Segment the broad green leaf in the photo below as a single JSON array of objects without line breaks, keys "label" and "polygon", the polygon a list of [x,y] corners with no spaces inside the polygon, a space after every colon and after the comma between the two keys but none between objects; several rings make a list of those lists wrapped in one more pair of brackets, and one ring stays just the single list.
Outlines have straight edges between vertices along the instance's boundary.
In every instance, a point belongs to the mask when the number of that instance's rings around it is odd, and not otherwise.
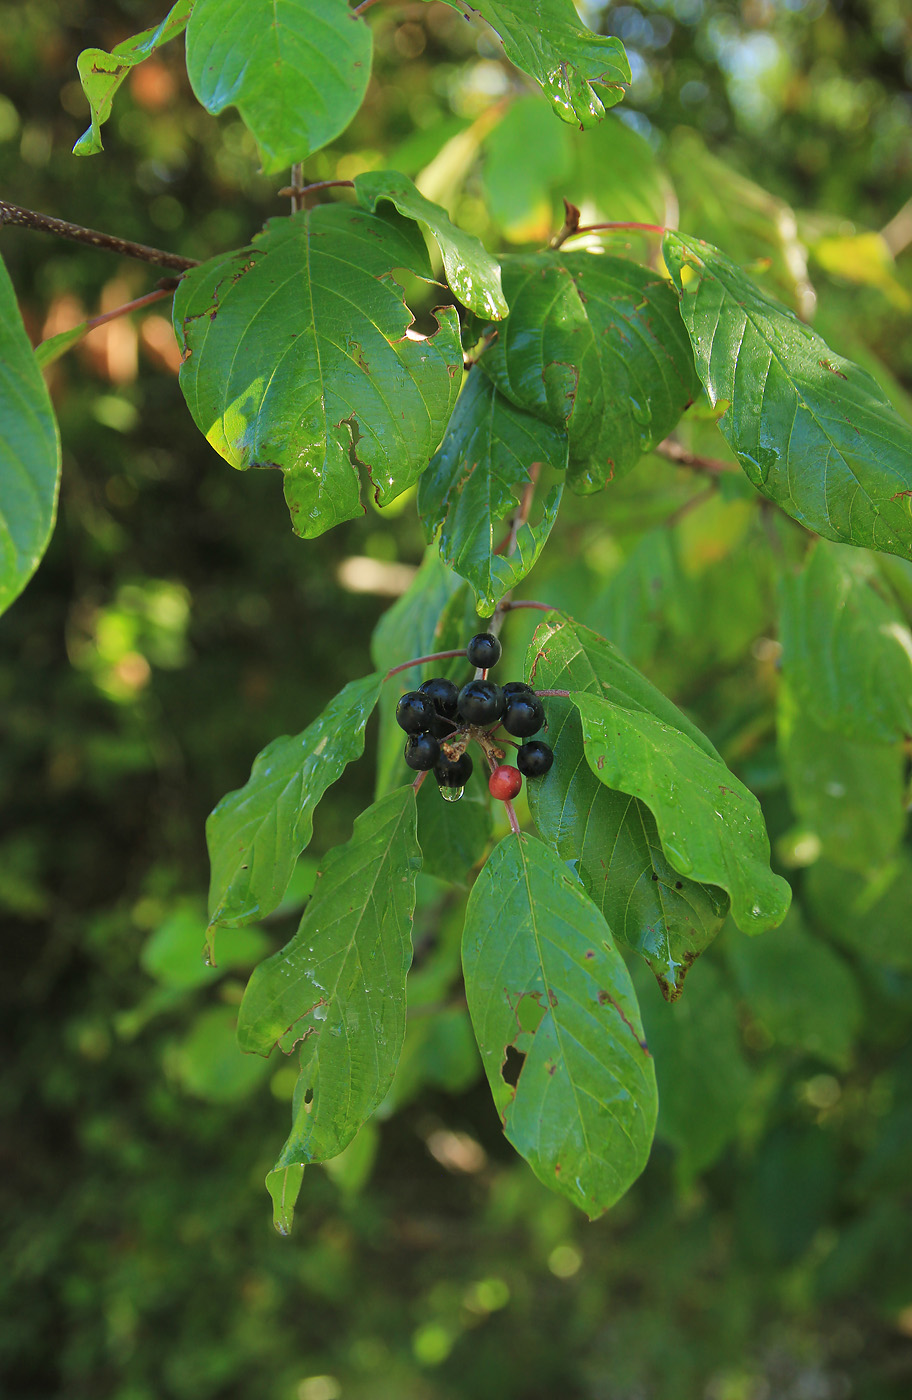
[{"label": "broad green leaf", "polygon": [[48,545],[56,515],[61,456],[58,430],[54,412],[20,315],[13,288],[4,264],[0,261],[0,614],[5,610],[22,591],[36,569]]},{"label": "broad green leaf", "polygon": [[479,750],[475,749],[473,759],[475,768],[461,800],[455,803],[443,800],[433,774],[424,781],[418,795],[418,840],[422,851],[424,872],[452,884],[466,886],[470,883],[473,870],[484,854],[491,836],[492,822],[490,798],[487,789],[486,769]]},{"label": "broad green leaf", "polygon": [[109,53],[99,49],[88,49],[81,52],[77,60],[78,74],[91,110],[91,126],[74,145],[73,154],[82,156],[100,153],[103,149],[99,127],[110,117],[114,96],[131,69],[151,55],[158,47],[179,35],[186,28],[194,0],[177,0],[161,23],[119,44]]},{"label": "broad green leaf", "polygon": [[256,969],[248,985],[239,1015],[238,1038],[243,1050],[267,1056],[276,1045],[287,1054],[300,1044],[301,1070],[294,1096],[292,1129],[274,1170],[323,1160],[340,1153],[384,1097],[392,1081],[405,1033],[405,980],[412,955],[411,924],[415,901],[415,882],[421,860],[416,838],[416,794],[410,786],[398,789],[366,810],[356,821],[351,841],[330,852],[297,933],[287,946]]},{"label": "broad green leaf", "polygon": [[887,601],[875,559],[856,549],[819,542],[805,567],[796,577],[782,576],[783,603],[780,632],[783,649],[783,671],[800,707],[812,713],[815,726],[861,740],[889,743],[912,733],[912,634],[892,601]]},{"label": "broad green leaf", "polygon": [[303,1180],[304,1167],[300,1165],[273,1170],[266,1176],[267,1189],[273,1202],[273,1223],[278,1233],[284,1236],[290,1235],[293,1222],[295,1206]]},{"label": "broad green leaf", "polygon": [[754,486],[798,521],[828,539],[912,557],[912,430],[889,404],[876,382],[856,365],[834,353],[813,330],[768,296],[718,250],[700,240],[669,232],[663,243],[664,258],[681,293],[680,311],[692,341],[699,375],[711,404],[726,406],[718,425]]},{"label": "broad green leaf", "polygon": [[276,738],[256,757],[247,784],[223,798],[208,818],[206,831],[211,867],[209,902],[211,927],[218,924],[241,925],[260,919],[278,906],[290,881],[298,857],[311,838],[313,811],[328,787],[337,780],[346,766],[363,752],[365,727],[379,696],[382,677],[376,673],[348,684],[302,734]]},{"label": "broad green leaf", "polygon": [[424,197],[407,177],[396,171],[378,171],[356,175],[354,182],[355,194],[360,204],[371,213],[377,212],[378,205],[388,202],[393,204],[403,216],[427,225],[437,242],[442,256],[445,275],[452,291],[464,305],[486,319],[501,319],[509,313],[502,293],[500,263],[485,248],[479,239],[454,225],[443,208]]},{"label": "broad green leaf", "polygon": [[[583,224],[608,221],[636,221],[663,226],[674,219],[677,207],[675,192],[650,143],[616,114],[611,114],[592,132],[567,132],[573,167],[558,193],[571,192],[574,203],[580,207]],[[626,242],[637,235],[625,229],[616,236]]]},{"label": "broad green leaf", "polygon": [[[552,189],[555,184],[575,190],[575,185],[567,183],[570,170],[570,128],[556,122],[539,95],[524,95],[514,101],[484,139],[482,178],[486,210],[513,243],[546,242],[556,227],[554,220],[555,208]],[[600,133],[607,126],[606,122],[596,130]]]},{"label": "broad green leaf", "polygon": [[594,491],[629,471],[644,453],[670,432],[698,390],[692,351],[682,328],[674,289],[656,273],[625,260],[587,253],[558,251],[506,258],[503,263],[504,291],[512,312],[479,363],[503,395],[519,407],[570,433],[570,483],[581,492]]},{"label": "broad green leaf", "polygon": [[[525,789],[534,823],[544,839],[578,875],[588,895],[603,914],[618,939],[637,951],[651,967],[666,999],[673,1001],[681,994],[688,969],[718,933],[730,905],[723,891],[682,876],[670,866],[662,851],[652,814],[641,801],[607,788],[594,776],[585,760],[579,716],[568,701],[550,697],[545,702],[548,724],[547,740],[554,750],[555,764],[544,778],[526,781]],[[543,686],[561,688],[562,675],[545,668],[536,679]]]},{"label": "broad green leaf", "polygon": [[823,854],[835,864],[864,873],[878,868],[893,856],[902,838],[906,823],[903,787],[904,756],[900,744],[868,743],[820,728],[810,707],[798,700],[784,679],[779,690],[778,739],[791,806],[804,826],[818,837]]},{"label": "broad green leaf", "polygon": [[174,1051],[172,1064],[184,1089],[195,1096],[213,1103],[230,1103],[248,1096],[271,1071],[264,1061],[243,1054],[236,1039],[237,1009],[230,1006],[213,1006],[202,1012],[196,1019],[186,1037]]},{"label": "broad green leaf", "polygon": [[191,414],[214,448],[236,468],[271,467],[284,472],[286,497],[297,534],[310,538],[361,512],[358,465],[368,469],[378,503],[385,504],[417,480],[444,434],[462,379],[462,354],[455,308],[438,309],[439,330],[430,339],[408,337],[412,319],[391,272],[400,267],[429,278],[428,254],[417,226],[396,216],[382,219],[350,207],[325,205],[290,218],[271,220],[250,247],[214,258],[183,277],[174,300],[174,325],[184,357],[179,380]]},{"label": "broad green leaf", "polygon": [[[487,1077],[509,1141],[529,1163],[540,1180],[567,1197],[594,1219],[612,1205],[642,1172],[650,1152],[657,1109],[654,1066],[643,1036],[636,995],[606,922],[558,857],[532,837],[509,835],[495,848],[469,896],[463,944],[466,996]],[[517,1080],[511,1054],[522,1058]]]},{"label": "broad green leaf", "polygon": [[89,321],[84,321],[76,326],[48,338],[37,345],[34,351],[36,361],[42,370],[55,362],[90,331]]},{"label": "broad green leaf", "polygon": [[187,990],[217,981],[225,972],[233,968],[250,968],[269,952],[269,940],[261,930],[252,928],[234,930],[220,951],[217,968],[205,959],[206,918],[203,908],[193,899],[177,905],[147,939],[140,953],[140,964],[145,972],[165,987]]},{"label": "broad green leaf", "polygon": [[753,1078],[743,1057],[735,1004],[716,967],[704,959],[688,984],[687,994],[670,1007],[659,1001],[653,988],[637,978],[646,1033],[655,1061],[660,1104],[657,1136],[678,1149],[678,1170],[685,1183],[713,1164],[736,1134]]},{"label": "broad green leaf", "polygon": [[735,935],[725,939],[725,950],[741,994],[752,1015],[776,1043],[812,1054],[842,1070],[848,1069],[855,1038],[862,1024],[863,1008],[856,981],[845,961],[807,931],[799,913],[794,908],[780,927],[755,940]]},{"label": "broad green leaf", "polygon": [[440,553],[446,564],[473,584],[480,616],[489,617],[503,597],[531,571],[550,533],[560,504],[562,484],[550,490],[538,523],[523,522],[517,533],[514,553],[498,553],[509,537],[509,522],[519,508],[524,490],[531,482],[530,468],[536,463],[566,470],[568,446],[566,433],[517,408],[498,392],[491,381],[476,370],[469,373],[441,446],[418,485],[418,508],[430,537],[440,531]]},{"label": "broad green leaf", "polygon": [[370,76],[373,37],[367,23],[353,14],[347,0],[230,0],[196,0],[187,31],[187,71],[196,98],[214,115],[233,104],[258,143],[264,171],[270,175],[304,160],[343,132],[361,106]]},{"label": "broad green leaf", "polygon": [[805,875],[803,895],[810,917],[821,931],[845,949],[877,964],[905,972],[912,972],[912,859],[904,848],[869,879],[820,859]]},{"label": "broad green leaf", "polygon": [[[541,85],[560,118],[587,128],[597,124],[608,109],[623,99],[625,86],[631,81],[630,67],[620,39],[601,36],[584,27],[571,0],[480,0],[470,8],[490,24],[502,41],[506,58]],[[445,0],[463,15],[467,13],[463,0]]]}]

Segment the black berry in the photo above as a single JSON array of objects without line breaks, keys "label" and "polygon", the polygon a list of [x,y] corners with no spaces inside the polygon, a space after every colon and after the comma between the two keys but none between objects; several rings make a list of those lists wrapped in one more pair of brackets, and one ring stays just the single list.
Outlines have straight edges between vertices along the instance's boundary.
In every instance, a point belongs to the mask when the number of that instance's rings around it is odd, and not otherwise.
[{"label": "black berry", "polygon": [[440,786],[455,788],[465,786],[473,770],[473,762],[471,756],[467,753],[463,753],[457,760],[451,760],[441,753],[440,760],[435,768],[435,775]]},{"label": "black berry", "polygon": [[481,633],[473,637],[468,644],[466,650],[466,656],[471,665],[483,669],[488,669],[496,665],[500,659],[502,652],[501,642],[491,633]]},{"label": "black berry", "polygon": [[428,730],[435,715],[435,709],[430,699],[418,691],[411,691],[402,696],[397,704],[396,719],[401,728],[408,733],[417,734]]},{"label": "black berry", "polygon": [[516,764],[521,774],[529,778],[542,776],[549,771],[553,763],[553,751],[548,745],[540,741],[533,740],[522,745],[518,750],[516,758]]},{"label": "black berry", "polygon": [[471,724],[483,725],[492,723],[500,718],[504,710],[504,699],[503,692],[497,684],[489,680],[474,680],[469,682],[460,690],[458,698],[458,713],[467,722]]},{"label": "black berry", "polygon": [[502,687],[505,697],[509,697],[516,694],[534,694],[533,688],[524,682],[508,682]]},{"label": "black berry", "polygon": [[453,737],[457,730],[457,724],[455,720],[440,714],[435,714],[428,728],[429,732],[434,735],[437,739],[447,739]]},{"label": "black berry", "polygon": [[435,767],[439,762],[441,754],[439,742],[431,733],[420,733],[409,737],[406,744],[404,753],[406,764],[414,770],[425,771]]},{"label": "black berry", "polygon": [[537,732],[544,723],[544,708],[541,702],[534,694],[514,693],[507,700],[502,722],[507,732],[517,737],[527,737]]},{"label": "black berry", "polygon": [[432,703],[439,714],[449,718],[455,717],[458,697],[458,689],[452,681],[442,677],[428,679],[418,687],[419,693],[425,695]]}]

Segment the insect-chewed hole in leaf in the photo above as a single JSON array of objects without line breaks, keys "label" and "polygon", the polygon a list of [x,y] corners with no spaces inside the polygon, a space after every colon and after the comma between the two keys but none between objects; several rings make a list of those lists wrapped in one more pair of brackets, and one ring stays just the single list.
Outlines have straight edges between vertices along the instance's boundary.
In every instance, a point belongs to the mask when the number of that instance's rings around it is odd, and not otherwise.
[{"label": "insect-chewed hole in leaf", "polygon": [[516,1088],[526,1057],[525,1053],[519,1051],[513,1046],[507,1046],[504,1060],[501,1067],[501,1075],[505,1083],[511,1087]]},{"label": "insect-chewed hole in leaf", "polygon": [[304,1094],[303,1102],[305,1106],[309,1107],[312,1103],[314,1096],[314,1092],[312,1087],[309,1087]]}]

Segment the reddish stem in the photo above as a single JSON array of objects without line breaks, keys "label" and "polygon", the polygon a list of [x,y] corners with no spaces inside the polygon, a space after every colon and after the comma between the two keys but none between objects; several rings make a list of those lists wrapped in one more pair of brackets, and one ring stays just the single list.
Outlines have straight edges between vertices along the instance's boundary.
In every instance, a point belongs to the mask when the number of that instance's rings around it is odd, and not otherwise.
[{"label": "reddish stem", "polygon": [[417,794],[428,775],[429,770],[424,770],[417,775],[412,785],[415,792]]},{"label": "reddish stem", "polygon": [[669,231],[666,227],[653,224],[640,222],[621,221],[598,223],[587,226],[578,226],[574,233],[581,234],[595,232],[618,230],[636,230],[663,234]]},{"label": "reddish stem", "polygon": [[521,836],[521,829],[511,800],[504,800],[504,806],[506,809],[512,831],[517,836]]},{"label": "reddish stem", "polygon": [[361,0],[361,3],[354,7],[351,13],[356,16],[361,14],[375,4],[378,3],[378,0]]},{"label": "reddish stem", "polygon": [[571,693],[569,691],[556,689],[546,689],[544,690],[538,690],[534,692],[538,697],[551,697],[570,698]]},{"label": "reddish stem", "polygon": [[86,323],[86,333],[112,320],[172,295],[177,285],[176,279],[171,286],[163,287],[93,318],[88,319]]},{"label": "reddish stem", "polygon": [[510,611],[523,608],[530,609],[534,609],[548,612],[559,611],[553,605],[533,600],[508,601],[500,603],[500,610],[505,611]]},{"label": "reddish stem", "polygon": [[465,649],[443,651],[439,653],[431,654],[410,660],[395,667],[388,671],[384,677],[384,682],[404,670],[433,661],[462,657],[465,658]]}]

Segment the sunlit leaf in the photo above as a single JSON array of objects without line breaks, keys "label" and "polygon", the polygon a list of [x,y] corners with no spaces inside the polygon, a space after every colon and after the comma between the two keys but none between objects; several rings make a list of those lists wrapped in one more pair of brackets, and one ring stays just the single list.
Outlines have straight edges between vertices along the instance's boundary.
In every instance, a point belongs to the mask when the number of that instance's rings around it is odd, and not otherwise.
[{"label": "sunlit leaf", "polygon": [[352,207],[325,205],[290,218],[272,220],[249,247],[210,260],[183,277],[174,300],[174,325],[184,357],[179,380],[192,415],[214,448],[236,468],[277,467],[285,476],[285,492],[296,533],[309,538],[361,513],[358,465],[366,467],[379,503],[390,501],[416,480],[441,440],[461,383],[463,360],[456,313],[451,306],[437,311],[440,328],[430,339],[408,337],[412,319],[392,274],[399,267],[430,277],[426,247],[416,225],[395,215],[382,219]]},{"label": "sunlit leaf", "polygon": [[187,71],[196,98],[214,115],[233,104],[258,143],[264,171],[274,173],[304,160],[343,132],[361,106],[370,77],[372,38],[367,23],[353,14],[347,0],[230,0],[196,0],[187,31]]},{"label": "sunlit leaf", "polygon": [[467,909],[463,948],[466,994],[487,1077],[508,1138],[542,1180],[595,1218],[613,1204],[639,1175],[648,1159],[657,1109],[654,1066],[643,1036],[636,996],[606,922],[558,857],[532,837],[509,835],[495,849],[474,886]]},{"label": "sunlit leaf", "polygon": [[700,378],[711,404],[727,405],[718,425],[754,486],[797,520],[826,538],[912,557],[912,429],[889,404],[876,382],[856,365],[836,354],[812,329],[767,295],[721,252],[700,240],[670,233],[664,239],[664,257],[681,292],[681,314],[691,338]]}]

